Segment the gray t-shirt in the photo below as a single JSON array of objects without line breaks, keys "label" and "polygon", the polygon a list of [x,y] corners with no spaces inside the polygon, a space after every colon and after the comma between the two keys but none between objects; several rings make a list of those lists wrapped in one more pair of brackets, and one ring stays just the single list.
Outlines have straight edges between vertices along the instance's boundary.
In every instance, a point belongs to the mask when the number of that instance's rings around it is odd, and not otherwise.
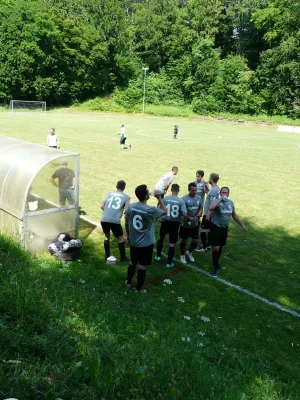
[{"label": "gray t-shirt", "polygon": [[209,209],[210,205],[218,200],[219,196],[220,188],[217,186],[213,186],[208,193],[206,199],[204,209],[204,215],[207,215],[207,213]]},{"label": "gray t-shirt", "polygon": [[232,214],[235,210],[233,201],[229,199],[225,200],[222,200],[220,204],[213,211],[211,215],[211,222],[216,225],[222,228],[227,228],[229,225]]},{"label": "gray t-shirt", "polygon": [[106,197],[103,202],[104,202],[104,209],[101,218],[101,222],[107,222],[116,224],[120,224],[120,220],[121,220],[124,208],[126,203],[130,198],[128,195],[121,191],[117,191],[113,192],[110,192]]},{"label": "gray t-shirt", "polygon": [[155,243],[154,222],[153,224],[155,218],[159,218],[163,215],[163,211],[159,208],[151,206],[139,202],[131,204],[130,205],[127,210],[125,215],[125,219],[129,227],[129,232],[130,242],[131,246],[138,247],[146,247],[151,245]]},{"label": "gray t-shirt", "polygon": [[197,196],[192,197],[189,195],[187,195],[182,197],[182,199],[185,203],[187,210],[187,212],[188,216],[196,218],[194,222],[189,221],[185,221],[185,223],[181,226],[184,228],[193,228],[198,226],[199,222],[197,218],[196,217],[202,205],[200,196],[195,195]]},{"label": "gray t-shirt", "polygon": [[195,183],[197,186],[197,195],[201,197],[202,201],[202,206],[204,205],[205,193],[205,187],[209,188],[209,186],[207,182],[201,182],[195,181]]},{"label": "gray t-shirt", "polygon": [[176,196],[171,195],[164,198],[163,201],[167,209],[167,214],[162,216],[160,219],[161,222],[170,221],[179,222],[181,221],[183,216],[187,211],[185,203],[182,198],[180,198]]}]

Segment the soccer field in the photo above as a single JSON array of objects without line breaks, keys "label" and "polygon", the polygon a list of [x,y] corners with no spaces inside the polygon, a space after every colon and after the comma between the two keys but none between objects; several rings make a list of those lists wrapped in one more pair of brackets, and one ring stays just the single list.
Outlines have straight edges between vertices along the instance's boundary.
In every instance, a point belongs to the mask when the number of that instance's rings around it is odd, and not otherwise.
[{"label": "soccer field", "polygon": [[[144,183],[153,189],[157,179],[174,165],[179,166],[179,172],[174,181],[181,186],[181,195],[187,194],[187,184],[195,179],[195,170],[204,169],[206,179],[211,171],[220,174],[219,186],[230,186],[230,196],[235,203],[237,213],[250,229],[247,235],[232,220],[230,234],[223,261],[229,267],[223,277],[246,288],[299,312],[300,307],[299,288],[300,275],[298,266],[300,230],[298,218],[300,207],[300,188],[298,176],[300,168],[300,134],[277,132],[276,126],[251,126],[216,121],[204,122],[199,119],[187,119],[138,115],[129,115],[82,113],[49,113],[44,114],[24,113],[11,114],[2,112],[0,122],[0,134],[36,143],[44,144],[51,127],[55,127],[62,149],[80,153],[81,160],[80,191],[80,205],[89,218],[98,221],[100,213],[99,205],[106,193],[114,188],[117,180],[124,179],[127,183],[126,191],[135,202],[134,190],[137,185]],[[128,132],[128,142],[132,144],[132,150],[120,150],[118,133],[123,122]],[[211,263],[209,255],[196,254],[196,265],[209,271]],[[179,123],[178,140],[172,140],[174,123]],[[155,204],[155,200],[151,199],[150,204]]]}]

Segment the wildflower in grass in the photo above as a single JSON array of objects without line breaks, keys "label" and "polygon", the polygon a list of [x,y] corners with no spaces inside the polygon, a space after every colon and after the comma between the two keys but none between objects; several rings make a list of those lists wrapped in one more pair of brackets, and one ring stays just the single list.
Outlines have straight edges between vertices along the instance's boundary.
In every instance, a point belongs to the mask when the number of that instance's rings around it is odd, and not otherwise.
[{"label": "wildflower in grass", "polygon": [[206,336],[205,335],[205,332],[200,331],[200,332],[197,333],[202,337]]},{"label": "wildflower in grass", "polygon": [[186,340],[185,337],[182,337],[182,341],[185,341]]},{"label": "wildflower in grass", "polygon": [[191,317],[185,315],[184,318],[186,320],[191,320]]},{"label": "wildflower in grass", "polygon": [[163,282],[169,285],[173,284],[171,283],[173,282],[169,279],[165,279]]},{"label": "wildflower in grass", "polygon": [[203,343],[199,343],[198,342],[197,347],[204,347],[204,344]]},{"label": "wildflower in grass", "polygon": [[78,281],[83,284],[85,283],[85,280],[81,279]]},{"label": "wildflower in grass", "polygon": [[200,319],[204,322],[210,322],[210,319],[207,317],[203,316],[202,315]]},{"label": "wildflower in grass", "polygon": [[81,263],[81,260],[80,259],[76,260],[80,263]]},{"label": "wildflower in grass", "polygon": [[184,303],[185,301],[182,297],[178,297],[178,301]]},{"label": "wildflower in grass", "polygon": [[188,336],[186,340],[188,341],[186,342],[190,342],[190,338]]},{"label": "wildflower in grass", "polygon": [[67,268],[65,267],[69,267],[69,265],[65,263],[64,262],[63,267]]}]

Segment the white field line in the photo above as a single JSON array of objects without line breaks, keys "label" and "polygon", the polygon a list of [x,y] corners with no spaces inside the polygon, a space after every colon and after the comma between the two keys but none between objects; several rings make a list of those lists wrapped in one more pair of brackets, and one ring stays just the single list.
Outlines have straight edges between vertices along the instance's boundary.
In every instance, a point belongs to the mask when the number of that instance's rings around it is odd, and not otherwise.
[{"label": "white field line", "polygon": [[[188,267],[209,277],[235,289],[239,291],[264,303],[274,307],[282,311],[290,314],[296,317],[300,318],[300,314],[295,311],[285,307],[275,302],[269,300],[255,293],[241,287],[241,286],[237,285],[218,277],[217,278],[213,278],[211,274],[208,272],[192,264],[188,263],[184,264],[181,264]],[[100,226],[97,222],[93,221],[92,220],[82,216],[79,217],[83,219],[86,221],[90,222],[91,224],[99,227]],[[180,263],[179,259],[173,258],[176,262]],[[165,257],[166,257],[166,253],[162,253]]]}]

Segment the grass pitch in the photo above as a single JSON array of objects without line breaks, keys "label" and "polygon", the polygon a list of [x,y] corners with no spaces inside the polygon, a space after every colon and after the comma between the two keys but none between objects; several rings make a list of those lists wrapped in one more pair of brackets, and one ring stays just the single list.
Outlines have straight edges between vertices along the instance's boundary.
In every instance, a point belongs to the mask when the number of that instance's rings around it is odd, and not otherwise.
[{"label": "grass pitch", "polygon": [[[0,311],[4,312],[3,327],[12,329],[13,333],[2,333],[0,343],[7,344],[2,359],[20,359],[22,364],[4,364],[5,378],[0,386],[0,393],[13,397],[25,392],[25,398],[64,398],[117,399],[299,399],[299,353],[300,347],[299,318],[288,315],[198,273],[187,269],[169,277],[174,284],[165,286],[159,278],[166,273],[163,265],[152,265],[147,276],[149,295],[142,299],[122,289],[121,283],[127,266],[106,267],[103,263],[103,237],[100,231],[87,228],[82,234],[86,237],[81,264],[71,262],[67,269],[47,257],[20,263],[15,251],[11,257],[5,250],[7,244],[2,244],[1,255],[8,267],[1,279],[6,292]],[[276,127],[204,122],[198,119],[162,118],[137,115],[50,113],[44,115],[1,113],[0,134],[43,144],[51,127],[55,127],[63,149],[81,154],[80,205],[90,219],[99,220],[99,204],[120,178],[127,182],[127,192],[135,202],[134,189],[138,184],[146,183],[151,189],[161,175],[177,165],[180,170],[174,182],[179,183],[182,195],[186,194],[188,183],[194,180],[196,169],[204,169],[206,179],[212,171],[220,174],[219,186],[228,185],[238,214],[250,229],[247,235],[232,220],[228,242],[221,257],[226,269],[220,273],[223,278],[300,313],[299,280],[299,238],[300,185],[297,181],[300,167],[300,136],[294,133],[278,133]],[[122,123],[126,126],[131,150],[120,150],[118,132]],[[209,254],[195,254],[196,265],[210,272],[211,262]],[[179,124],[178,140],[172,140],[174,122]],[[14,296],[18,276],[18,296]],[[178,297],[184,297],[185,303],[178,302]],[[191,321],[184,320],[184,315],[191,316]],[[9,387],[16,387],[18,391],[12,392]],[[10,315],[11,303],[15,309]]]}]

